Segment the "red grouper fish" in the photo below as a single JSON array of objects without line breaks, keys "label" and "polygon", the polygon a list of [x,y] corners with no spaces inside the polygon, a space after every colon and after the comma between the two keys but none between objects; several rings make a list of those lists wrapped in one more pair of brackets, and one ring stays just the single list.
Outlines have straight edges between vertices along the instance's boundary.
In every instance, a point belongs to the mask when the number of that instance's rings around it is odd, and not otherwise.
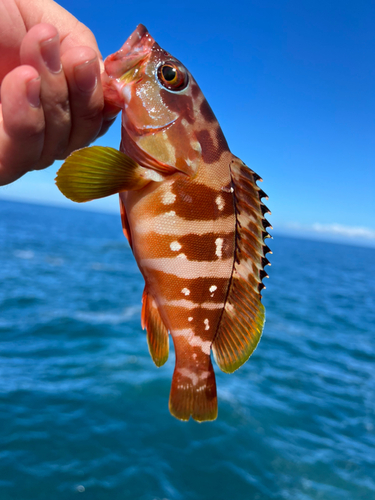
[{"label": "red grouper fish", "polygon": [[182,64],[157,44],[144,26],[139,25],[120,50],[106,59],[103,79],[105,100],[122,109],[122,137],[120,151],[110,148],[95,146],[75,151],[59,170],[56,180],[59,189],[70,199],[81,202],[119,193],[123,229],[145,281],[143,297],[142,325],[147,331],[147,341],[152,358],[157,366],[163,365],[168,357],[169,345],[168,332],[172,335],[175,351],[175,365],[169,401],[170,413],[181,420],[192,418],[198,421],[214,420],[217,416],[217,398],[215,378],[210,354],[212,350],[216,362],[223,372],[232,373],[247,360],[258,344],[265,320],[264,308],[261,302],[262,279],[268,274],[263,269],[269,263],[265,255],[270,251],[264,242],[269,224],[264,218],[267,209],[260,199],[267,196],[255,183],[261,178],[231,153],[217,120],[194,78]]}]

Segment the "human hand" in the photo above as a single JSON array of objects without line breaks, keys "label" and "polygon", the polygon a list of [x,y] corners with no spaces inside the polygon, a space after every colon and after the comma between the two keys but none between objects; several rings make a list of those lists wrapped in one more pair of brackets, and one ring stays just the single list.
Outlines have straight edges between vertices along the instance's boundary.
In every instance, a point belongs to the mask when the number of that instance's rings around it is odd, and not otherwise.
[{"label": "human hand", "polygon": [[93,33],[63,8],[51,0],[0,0],[0,74],[1,92],[0,115],[0,185],[8,184],[31,170],[44,169],[58,159],[63,159],[74,150],[86,146],[105,132],[113,121],[118,110],[104,104],[100,73],[101,56]]}]

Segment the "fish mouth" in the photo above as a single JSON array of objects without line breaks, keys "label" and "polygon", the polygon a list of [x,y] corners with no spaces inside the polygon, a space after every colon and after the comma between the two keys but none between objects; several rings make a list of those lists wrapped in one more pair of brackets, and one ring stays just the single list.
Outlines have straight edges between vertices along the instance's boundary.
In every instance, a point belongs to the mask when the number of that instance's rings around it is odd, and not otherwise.
[{"label": "fish mouth", "polygon": [[149,33],[146,27],[140,24],[126,41],[120,50],[106,58],[104,62],[105,71],[109,77],[119,80],[124,83],[129,83],[137,78],[137,74],[142,64],[148,57],[155,42]]},{"label": "fish mouth", "polygon": [[142,136],[142,137],[150,135],[154,135],[169,129],[178,119],[178,117],[172,120],[165,124],[158,127],[151,125],[146,125],[139,127],[132,122],[130,126],[128,122],[125,115],[123,119],[123,125],[132,136],[138,137]]}]

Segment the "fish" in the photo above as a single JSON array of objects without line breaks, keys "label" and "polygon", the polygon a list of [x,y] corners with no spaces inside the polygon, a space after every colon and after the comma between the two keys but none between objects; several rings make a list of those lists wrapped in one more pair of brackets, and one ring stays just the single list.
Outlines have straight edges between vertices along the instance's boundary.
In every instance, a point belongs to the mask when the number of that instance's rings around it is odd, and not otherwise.
[{"label": "fish", "polygon": [[169,400],[169,409],[172,415],[180,420],[213,421],[218,413],[216,382],[211,353],[222,372],[232,373],[247,361],[259,342],[265,322],[265,311],[262,301],[263,278],[268,277],[265,267],[270,264],[265,254],[271,252],[265,242],[270,236],[268,230],[271,226],[265,217],[269,210],[262,201],[267,196],[257,183],[262,179],[231,152],[216,117],[193,76],[181,62],[159,46],[143,25],[139,25],[120,50],[105,58],[102,78],[105,101],[122,110],[121,142],[120,149],[98,146],[88,147],[72,152],[57,173],[56,184],[65,196],[76,202],[83,202],[119,193],[122,226],[145,282],[142,300],[141,325],[146,331],[149,350],[155,365],[161,367],[169,357],[169,334],[174,343],[175,363]]}]

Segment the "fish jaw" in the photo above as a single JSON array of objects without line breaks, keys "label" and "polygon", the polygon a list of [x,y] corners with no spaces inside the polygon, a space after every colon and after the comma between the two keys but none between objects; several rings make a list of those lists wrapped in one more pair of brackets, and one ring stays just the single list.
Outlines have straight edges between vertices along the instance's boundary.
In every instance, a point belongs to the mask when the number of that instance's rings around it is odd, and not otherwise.
[{"label": "fish jaw", "polygon": [[148,55],[152,47],[155,43],[155,41],[148,32],[146,28],[141,23],[124,43],[120,50],[107,57],[104,63],[106,73],[111,77],[116,79],[120,78],[128,71],[135,66]]},{"label": "fish jaw", "polygon": [[141,72],[141,68],[147,61],[155,41],[148,32],[146,27],[140,24],[124,43],[120,50],[108,56],[104,62],[104,72],[102,76],[104,96],[107,102],[120,108],[124,108],[125,103],[124,90],[125,86],[137,81],[140,77]]}]

